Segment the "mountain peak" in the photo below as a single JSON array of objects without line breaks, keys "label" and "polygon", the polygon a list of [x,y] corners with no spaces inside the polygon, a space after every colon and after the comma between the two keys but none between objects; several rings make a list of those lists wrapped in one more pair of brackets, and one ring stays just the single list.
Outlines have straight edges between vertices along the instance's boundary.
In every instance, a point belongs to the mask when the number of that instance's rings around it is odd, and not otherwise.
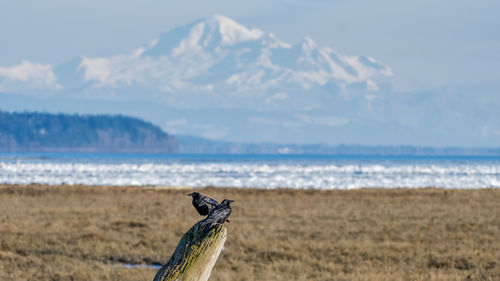
[{"label": "mountain peak", "polygon": [[309,37],[305,36],[302,42],[302,44],[311,48],[313,48],[317,47],[317,45],[315,41]]},{"label": "mountain peak", "polygon": [[210,27],[211,31],[217,32],[221,35],[222,39],[221,43],[224,45],[233,45],[245,41],[256,40],[260,38],[264,35],[264,32],[260,30],[255,28],[249,29],[246,27],[227,17],[217,14],[207,18],[203,21]]},{"label": "mountain peak", "polygon": [[[0,68],[0,89],[13,79],[37,85],[35,82],[17,74],[20,70],[31,73],[33,69],[45,73],[44,80],[53,84],[60,83],[63,89],[75,89],[90,94],[116,92],[124,93],[149,92],[153,95],[161,95],[169,93],[211,93],[223,96],[237,97],[235,93],[250,93],[263,96],[274,96],[278,93],[310,92],[311,88],[319,91],[336,93],[348,89],[351,84],[356,89],[365,85],[363,90],[374,91],[378,89],[377,82],[391,75],[390,68],[367,56],[347,56],[339,54],[332,49],[318,45],[311,38],[305,37],[299,44],[291,45],[281,41],[272,33],[266,33],[256,28],[248,28],[225,16],[214,15],[173,29],[161,35],[150,43],[139,48],[128,54],[120,54],[109,57],[82,58],[63,67],[58,67],[53,75],[51,69],[44,66],[24,64],[17,68]],[[30,75],[37,78],[41,75]]]},{"label": "mountain peak", "polygon": [[209,17],[197,20],[188,24],[173,29],[167,32],[162,34],[150,44],[141,50],[141,54],[148,56],[157,57],[173,55],[175,57],[193,51],[197,52],[202,49],[210,51],[220,47],[233,46],[243,42],[258,40],[264,35],[264,32],[255,28],[250,29],[225,16],[218,15],[214,15]]},{"label": "mountain peak", "polygon": [[301,45],[303,50],[306,52],[313,50],[319,47],[318,46],[312,39],[308,37],[304,37],[304,38]]}]

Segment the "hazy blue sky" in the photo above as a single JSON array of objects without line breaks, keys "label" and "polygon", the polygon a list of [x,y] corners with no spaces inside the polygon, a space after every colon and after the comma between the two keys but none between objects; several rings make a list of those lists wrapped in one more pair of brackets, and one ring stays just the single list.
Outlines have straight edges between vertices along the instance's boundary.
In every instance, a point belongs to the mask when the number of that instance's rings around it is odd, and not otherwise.
[{"label": "hazy blue sky", "polygon": [[[243,25],[275,33],[278,38],[289,43],[297,43],[306,35],[321,45],[330,46],[342,54],[369,55],[390,66],[394,73],[391,83],[394,92],[402,96],[409,94],[412,100],[427,102],[422,108],[441,110],[448,100],[454,99],[452,107],[462,114],[474,114],[461,117],[471,122],[470,127],[484,128],[464,135],[468,141],[450,141],[458,136],[450,133],[446,139],[434,140],[431,131],[421,130],[426,135],[413,144],[447,144],[500,146],[500,115],[493,109],[500,104],[500,1],[496,0],[431,0],[409,1],[383,0],[376,1],[360,0],[313,0],[237,1],[231,0],[199,1],[149,0],[131,1],[119,0],[99,1],[93,0],[77,1],[55,0],[15,0],[0,3],[0,66],[10,66],[18,64],[23,60],[39,63],[57,65],[79,56],[108,56],[128,52],[173,28],[213,14],[221,14],[234,19]],[[419,120],[419,128],[427,126],[432,120]],[[380,143],[394,143],[377,136]],[[344,141],[355,143],[357,135]],[[312,142],[306,139],[291,139],[300,142]],[[401,138],[398,142],[409,143],[408,139]],[[481,131],[486,133],[482,136],[476,135]],[[225,139],[244,140],[235,137]],[[317,141],[322,141],[319,133]]]}]

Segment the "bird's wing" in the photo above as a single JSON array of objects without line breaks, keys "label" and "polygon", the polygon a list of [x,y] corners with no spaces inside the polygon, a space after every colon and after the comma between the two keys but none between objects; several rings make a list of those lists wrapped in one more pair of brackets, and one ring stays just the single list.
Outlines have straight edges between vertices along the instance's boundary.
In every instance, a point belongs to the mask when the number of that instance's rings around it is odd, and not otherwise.
[{"label": "bird's wing", "polygon": [[219,223],[224,223],[227,218],[232,210],[225,208],[215,214],[214,220]]},{"label": "bird's wing", "polygon": [[203,201],[208,204],[214,205],[215,206],[219,205],[217,201],[214,199],[207,196],[205,196],[202,198],[202,202]]}]

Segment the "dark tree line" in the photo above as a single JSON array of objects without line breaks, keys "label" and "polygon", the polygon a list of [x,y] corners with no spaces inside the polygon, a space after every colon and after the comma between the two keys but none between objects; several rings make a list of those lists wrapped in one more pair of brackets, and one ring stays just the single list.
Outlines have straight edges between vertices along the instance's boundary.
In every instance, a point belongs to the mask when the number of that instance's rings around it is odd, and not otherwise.
[{"label": "dark tree line", "polygon": [[29,112],[15,113],[0,112],[0,150],[7,151],[96,151],[119,152],[161,152],[165,153],[176,152],[178,146],[177,141],[174,137],[169,135],[153,124],[136,118],[118,115],[76,115]]}]

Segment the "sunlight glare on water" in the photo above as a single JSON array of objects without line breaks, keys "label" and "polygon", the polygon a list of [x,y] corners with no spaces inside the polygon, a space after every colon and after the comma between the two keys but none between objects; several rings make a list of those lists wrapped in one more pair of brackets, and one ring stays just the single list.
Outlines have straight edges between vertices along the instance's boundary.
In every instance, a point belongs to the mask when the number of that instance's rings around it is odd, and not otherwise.
[{"label": "sunlight glare on water", "polygon": [[489,158],[446,157],[442,158],[430,157],[390,157],[328,156],[240,155],[236,156],[204,155],[161,155],[77,154],[47,153],[49,154],[0,154],[0,183],[15,184],[28,184],[33,183],[53,185],[63,184],[108,185],[128,185],[179,186],[202,187],[206,186],[271,188],[286,187],[292,188],[347,189],[370,187],[390,188],[399,187],[423,187],[430,186],[446,188],[473,188],[500,187],[500,160]]}]

